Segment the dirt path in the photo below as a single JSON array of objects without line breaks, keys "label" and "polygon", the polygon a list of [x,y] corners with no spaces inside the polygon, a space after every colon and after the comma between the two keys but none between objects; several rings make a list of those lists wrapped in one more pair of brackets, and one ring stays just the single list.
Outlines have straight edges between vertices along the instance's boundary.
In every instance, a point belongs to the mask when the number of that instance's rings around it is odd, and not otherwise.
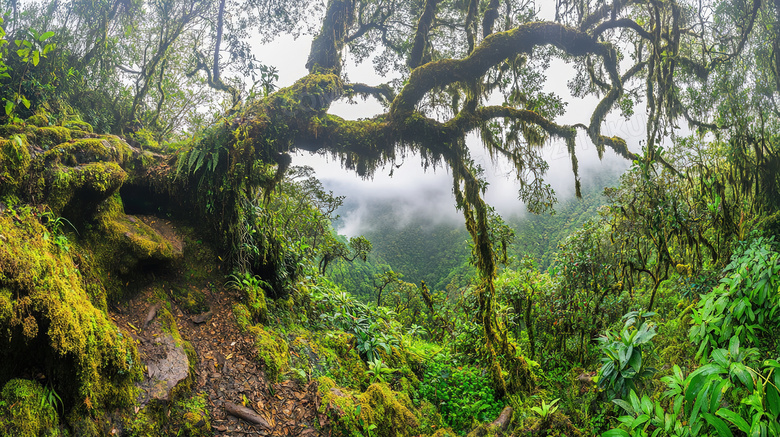
[{"label": "dirt path", "polygon": [[[250,335],[240,332],[233,316],[232,305],[239,298],[234,291],[225,289],[222,273],[215,267],[212,272],[193,272],[192,267],[199,264],[189,257],[195,256],[184,244],[184,261],[173,272],[167,271],[160,277],[139,287],[131,300],[117,305],[111,315],[115,322],[139,341],[139,350],[142,360],[149,359],[152,339],[162,334],[162,327],[157,316],[145,327],[145,321],[151,309],[163,296],[170,303],[171,313],[175,320],[181,337],[191,343],[197,355],[197,364],[193,393],[204,393],[207,397],[213,432],[217,436],[325,436],[329,433],[318,431],[316,382],[303,386],[293,381],[270,384],[255,356],[254,340]],[[211,316],[187,314],[177,302],[171,290],[175,287],[198,287],[205,295]],[[224,406],[225,401],[251,408],[268,422],[269,428],[255,425],[226,414]],[[175,226],[166,220],[156,219],[155,228],[167,238],[182,241]],[[144,221],[152,221],[144,216]]]}]

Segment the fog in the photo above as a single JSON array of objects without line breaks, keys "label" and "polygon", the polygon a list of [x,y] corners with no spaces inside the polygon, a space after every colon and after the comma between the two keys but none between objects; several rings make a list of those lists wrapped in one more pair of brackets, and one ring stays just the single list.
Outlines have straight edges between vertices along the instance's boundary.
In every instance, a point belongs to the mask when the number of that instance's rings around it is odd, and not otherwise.
[{"label": "fog", "polygon": [[[293,156],[293,165],[307,165],[313,167],[326,189],[346,197],[345,204],[338,212],[341,216],[338,232],[352,237],[368,230],[370,215],[381,205],[392,204],[395,224],[402,227],[412,221],[424,220],[433,224],[450,223],[454,226],[462,226],[463,218],[455,207],[451,176],[447,169],[441,167],[424,171],[418,156],[408,156],[403,161],[379,170],[369,179],[362,179],[354,173],[343,169],[338,161],[321,154],[300,153]],[[493,162],[482,149],[479,140],[473,135],[466,140],[475,162],[483,167],[489,185],[484,199],[506,219],[526,214],[525,206],[518,198],[518,184],[507,162]],[[304,67],[312,38],[304,36],[296,40],[288,36],[283,36],[272,43],[256,47],[257,58],[279,69],[279,87],[289,86],[308,72]],[[567,83],[574,75],[572,66],[558,60],[553,60],[545,86],[545,92],[555,91],[568,102],[566,113],[555,121],[568,124],[581,123],[587,124],[597,102],[597,98],[577,99],[569,95]],[[544,178],[554,189],[560,202],[574,197],[575,186],[570,157],[563,142],[551,142],[543,148],[543,155],[551,167]],[[584,186],[588,185],[589,175],[621,173],[631,164],[608,149],[600,161],[594,146],[582,131],[576,142],[580,178]],[[632,151],[640,151],[639,141],[645,137],[646,116],[638,105],[636,114],[628,121],[613,111],[607,118],[602,130],[605,135],[616,135],[626,139]],[[370,99],[356,103],[338,102],[331,107],[330,113],[349,119],[366,118],[385,111],[377,101]],[[353,80],[370,84],[384,83],[390,79],[377,76],[370,61],[356,66],[346,53],[345,73]]]}]

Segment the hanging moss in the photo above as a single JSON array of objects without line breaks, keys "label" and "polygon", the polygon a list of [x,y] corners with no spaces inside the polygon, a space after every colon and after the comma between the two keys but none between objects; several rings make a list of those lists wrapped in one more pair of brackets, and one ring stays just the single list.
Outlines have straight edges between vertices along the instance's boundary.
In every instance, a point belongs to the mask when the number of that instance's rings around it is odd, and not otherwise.
[{"label": "hanging moss", "polygon": [[0,395],[0,437],[19,437],[60,436],[59,419],[54,405],[47,402],[44,388],[38,382],[22,379],[12,379],[5,384]]},{"label": "hanging moss", "polygon": [[5,241],[0,246],[0,305],[0,383],[12,379],[27,369],[37,368],[53,382],[66,405],[84,413],[96,413],[105,408],[122,407],[133,404],[135,397],[133,381],[141,376],[137,351],[133,341],[119,330],[103,311],[95,307],[82,285],[79,269],[67,251],[55,246],[48,230],[41,225],[31,209],[21,208],[12,215],[0,215],[0,229]]}]

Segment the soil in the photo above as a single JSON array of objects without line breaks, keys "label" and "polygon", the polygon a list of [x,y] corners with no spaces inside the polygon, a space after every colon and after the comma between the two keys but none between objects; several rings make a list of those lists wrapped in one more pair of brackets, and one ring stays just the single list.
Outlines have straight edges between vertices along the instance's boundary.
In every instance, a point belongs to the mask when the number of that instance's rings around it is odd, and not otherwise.
[{"label": "soil", "polygon": [[[187,246],[200,244],[183,237],[179,227],[167,220],[149,216],[140,216],[143,220],[176,246],[183,248],[184,259],[172,268],[161,269],[128,282],[128,288],[133,289],[132,298],[113,306],[111,314],[117,325],[138,340],[138,349],[145,364],[154,358],[153,339],[164,334],[157,316],[145,327],[145,322],[151,310],[161,299],[168,301],[182,339],[190,342],[197,356],[193,393],[204,393],[207,397],[214,436],[303,436],[310,437],[331,435],[319,422],[317,411],[319,404],[316,381],[302,385],[292,380],[271,384],[265,376],[262,363],[257,360],[252,336],[239,330],[232,312],[232,304],[240,298],[236,292],[224,287],[224,274],[217,265],[222,259],[213,259],[213,266],[206,271],[192,269],[205,265],[193,259],[204,255]],[[206,314],[187,314],[177,303],[170,290],[175,287],[196,287],[204,293],[209,308]],[[223,406],[227,401],[251,408],[268,422],[270,429],[250,423],[227,414]]]}]

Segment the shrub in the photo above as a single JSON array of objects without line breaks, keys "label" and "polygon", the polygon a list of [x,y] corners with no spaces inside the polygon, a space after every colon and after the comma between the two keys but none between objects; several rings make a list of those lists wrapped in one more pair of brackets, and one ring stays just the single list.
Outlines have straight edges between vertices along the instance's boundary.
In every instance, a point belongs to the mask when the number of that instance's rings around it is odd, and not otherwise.
[{"label": "shrub", "polygon": [[447,424],[456,432],[463,433],[473,428],[474,422],[487,422],[496,418],[503,407],[503,403],[496,399],[495,393],[491,387],[489,374],[484,370],[470,366],[456,367],[451,366],[449,358],[445,356],[432,362],[426,369],[419,390],[419,396],[435,405],[439,405],[439,410]]}]

